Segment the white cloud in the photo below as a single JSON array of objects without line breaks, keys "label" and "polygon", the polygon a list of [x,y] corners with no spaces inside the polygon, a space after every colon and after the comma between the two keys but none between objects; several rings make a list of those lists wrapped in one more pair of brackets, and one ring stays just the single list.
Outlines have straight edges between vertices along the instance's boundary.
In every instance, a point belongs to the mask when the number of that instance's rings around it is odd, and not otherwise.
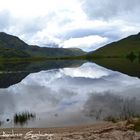
[{"label": "white cloud", "polygon": [[90,50],[88,49],[93,48],[95,49],[100,48],[98,47],[104,44],[108,41],[108,38],[95,35],[96,36],[88,36],[80,38],[71,38],[68,40],[64,41],[61,45],[62,46],[65,48],[72,48],[70,47],[82,48],[84,50]]},{"label": "white cloud", "polygon": [[33,17],[46,15],[53,11],[54,12],[56,12],[63,9],[64,10],[66,10],[70,8],[71,11],[78,11],[79,9],[79,2],[78,4],[77,0],[70,0],[64,1],[66,0],[61,0],[61,2],[56,0],[35,0],[17,0],[0,0],[0,7],[1,11],[5,9],[8,9],[11,13],[13,15],[16,17],[21,17],[19,16],[26,17]]},{"label": "white cloud", "polygon": [[[0,30],[18,36],[22,39],[29,44],[36,44],[41,46],[44,44],[53,43],[53,42],[65,47],[79,47],[87,51],[95,50],[97,48],[109,42],[118,40],[131,34],[134,34],[140,31],[140,26],[139,22],[140,20],[139,16],[140,12],[139,7],[140,0],[123,0],[125,1],[120,0],[116,1],[110,0],[107,1],[103,0],[60,0],[62,1],[54,0],[11,0],[0,0]],[[98,38],[94,39],[96,35]]]}]

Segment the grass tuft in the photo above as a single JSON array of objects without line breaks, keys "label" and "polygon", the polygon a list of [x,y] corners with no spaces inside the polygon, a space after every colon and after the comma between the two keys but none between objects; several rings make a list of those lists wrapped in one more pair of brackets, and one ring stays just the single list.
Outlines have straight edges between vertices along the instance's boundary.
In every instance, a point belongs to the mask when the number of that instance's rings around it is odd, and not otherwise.
[{"label": "grass tuft", "polygon": [[23,125],[23,124],[27,123],[27,121],[35,118],[36,116],[34,113],[24,112],[20,113],[16,113],[14,116],[14,122],[15,124],[19,124]]}]

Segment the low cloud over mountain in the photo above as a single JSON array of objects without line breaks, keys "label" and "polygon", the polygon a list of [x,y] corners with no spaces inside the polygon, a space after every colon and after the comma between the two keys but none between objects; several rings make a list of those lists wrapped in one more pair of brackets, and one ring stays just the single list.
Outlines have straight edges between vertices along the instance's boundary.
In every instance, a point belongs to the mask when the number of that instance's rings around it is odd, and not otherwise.
[{"label": "low cloud over mountain", "polygon": [[66,0],[68,1],[63,0],[59,1],[55,0],[40,0],[42,1],[36,0],[19,0],[0,0],[0,31],[6,32],[14,35],[18,36],[25,41],[30,44],[37,44],[41,46],[52,43],[58,44],[59,47],[65,47],[63,48],[72,47],[78,47],[88,51],[94,50],[108,43],[122,38],[135,33],[139,32],[140,28],[140,23],[139,25],[140,18],[139,16],[140,12],[139,8],[140,2],[139,0],[119,0],[115,1],[111,0],[105,1],[107,0]]}]

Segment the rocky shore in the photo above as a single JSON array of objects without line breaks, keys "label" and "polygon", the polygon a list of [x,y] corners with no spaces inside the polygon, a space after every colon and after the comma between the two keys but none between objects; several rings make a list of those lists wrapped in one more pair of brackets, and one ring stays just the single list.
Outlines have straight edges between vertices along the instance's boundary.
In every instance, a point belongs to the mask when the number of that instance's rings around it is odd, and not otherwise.
[{"label": "rocky shore", "polygon": [[7,140],[50,140],[140,140],[140,132],[137,132],[132,129],[134,127],[132,123],[129,123],[125,121],[124,122],[112,123],[107,122],[95,124],[94,125],[80,126],[69,127],[61,128],[10,128],[0,129],[0,139]]}]

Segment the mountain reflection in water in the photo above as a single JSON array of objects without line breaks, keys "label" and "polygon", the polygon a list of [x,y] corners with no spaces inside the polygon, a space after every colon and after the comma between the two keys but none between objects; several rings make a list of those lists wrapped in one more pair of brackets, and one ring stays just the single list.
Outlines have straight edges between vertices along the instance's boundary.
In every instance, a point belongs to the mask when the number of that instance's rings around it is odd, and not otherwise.
[{"label": "mountain reflection in water", "polygon": [[0,63],[0,88],[8,88],[10,86],[20,82],[23,79],[28,75],[31,73],[40,72],[38,71],[45,70],[54,69],[68,67],[74,67],[82,65],[85,61],[73,60],[74,61],[64,60],[47,60],[49,61],[45,61],[29,62],[22,62]]}]

